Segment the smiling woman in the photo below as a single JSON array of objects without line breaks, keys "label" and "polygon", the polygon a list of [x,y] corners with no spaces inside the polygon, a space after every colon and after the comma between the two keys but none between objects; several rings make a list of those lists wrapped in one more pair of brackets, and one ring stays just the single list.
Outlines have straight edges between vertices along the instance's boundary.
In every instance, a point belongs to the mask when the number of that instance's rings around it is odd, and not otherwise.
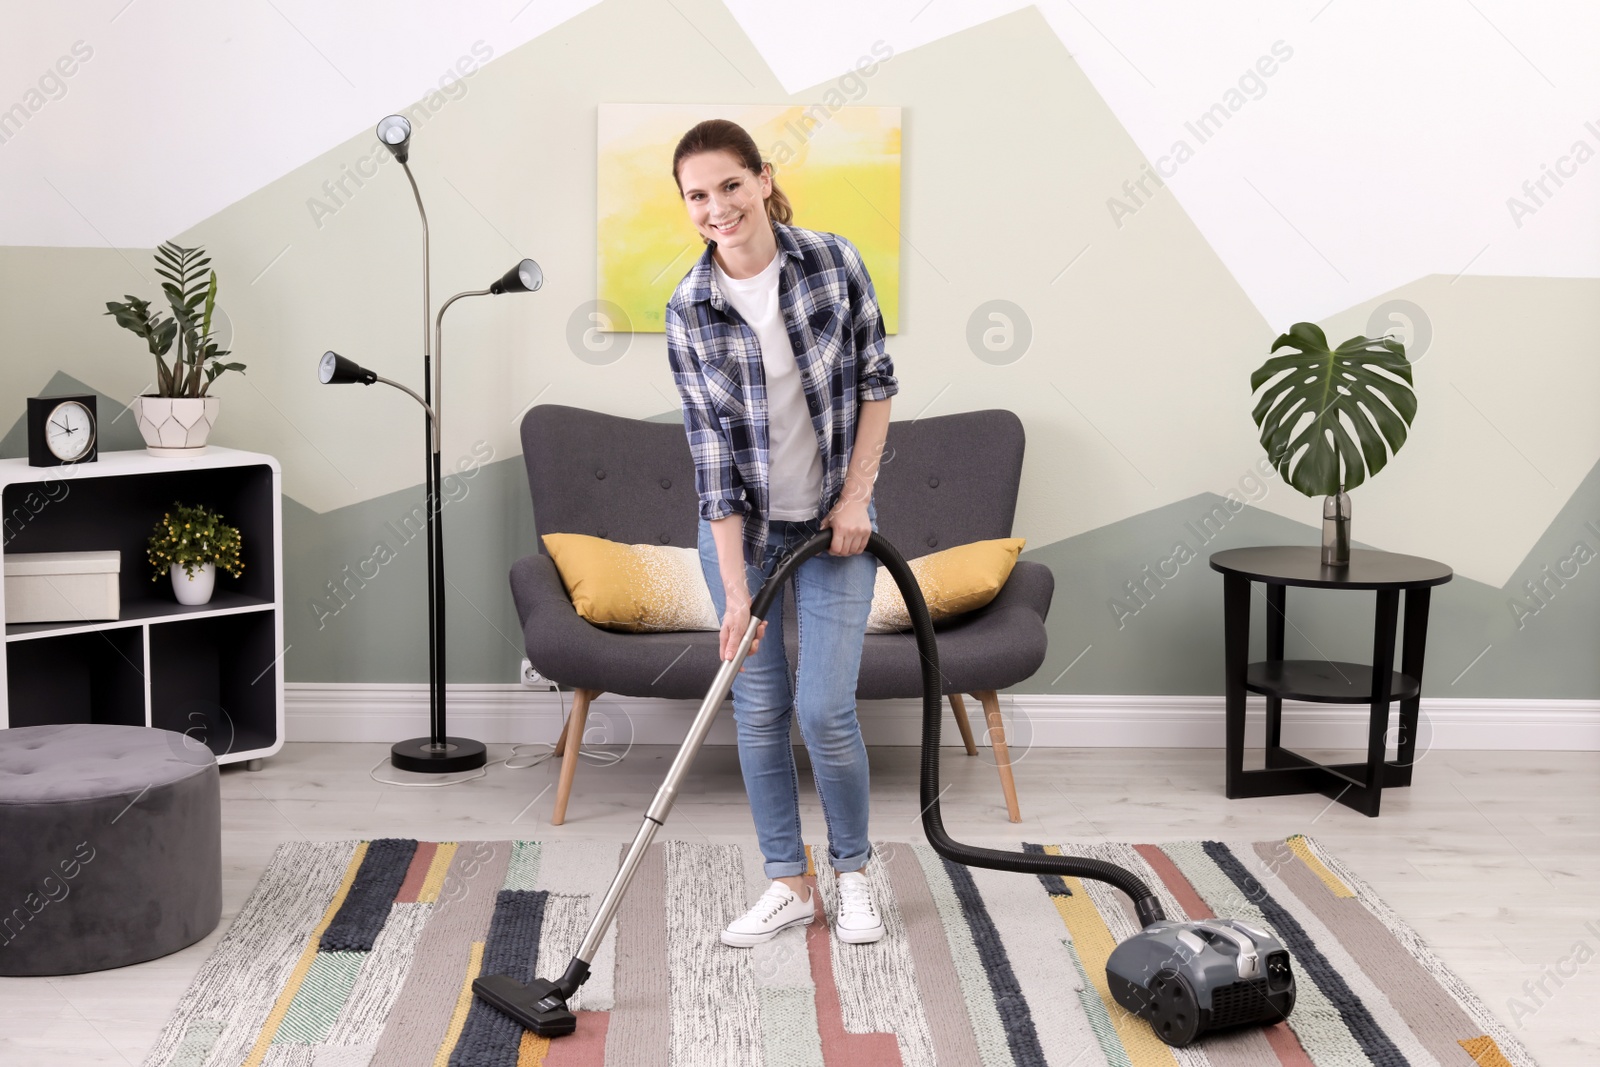
[{"label": "smiling woman", "polygon": [[805,559],[794,578],[800,662],[791,691],[780,598],[758,630],[732,689],[741,767],[771,887],[752,910],[720,932],[723,944],[746,949],[813,919],[817,908],[802,878],[808,867],[801,842],[797,774],[789,738],[792,718],[797,715],[828,820],[830,866],[840,873],[836,935],[849,944],[877,941],[885,931],[863,869],[873,853],[868,832],[868,768],[854,701],[877,560],[863,549],[877,526],[872,487],[887,431],[890,398],[898,391],[873,284],[854,245],[842,236],[792,226],[793,210],[744,127],[728,120],[707,120],[689,129],[675,148],[672,172],[689,219],[708,248],[675,289],[665,311],[668,350],[696,469],[701,567],[721,624],[721,657],[732,661],[750,622],[751,591],[771,577],[781,557],[825,528],[832,530],[830,552]]}]

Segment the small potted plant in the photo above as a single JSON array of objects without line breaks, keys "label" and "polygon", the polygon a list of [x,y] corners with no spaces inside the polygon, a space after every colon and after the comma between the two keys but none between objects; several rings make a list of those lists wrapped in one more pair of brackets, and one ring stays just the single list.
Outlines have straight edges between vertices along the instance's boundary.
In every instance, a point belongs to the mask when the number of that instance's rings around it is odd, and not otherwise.
[{"label": "small potted plant", "polygon": [[236,578],[242,574],[243,564],[240,558],[241,537],[237,528],[225,524],[219,514],[204,507],[176,503],[157,524],[149,539],[148,556],[154,571],[151,581],[158,581],[164,572],[170,576],[176,598],[181,604],[193,606],[207,604],[213,595],[216,571],[218,566]]},{"label": "small potted plant", "polygon": [[[222,361],[230,352],[220,346],[212,330],[219,281],[203,248],[185,248],[167,241],[155,253],[156,271],[164,280],[161,287],[171,308],[171,319],[150,310],[150,302],[127,294],[125,303],[107,302],[107,312],[118,324],[143,339],[156,361],[155,393],[141,395],[134,400],[135,418],[151,454],[177,458],[202,453],[219,412],[220,399],[207,394],[211,383],[226,370],[245,371],[242,363]],[[164,357],[177,346],[170,365]]]},{"label": "small potted plant", "polygon": [[1323,331],[1313,323],[1300,322],[1276,339],[1270,351],[1289,350],[1285,355],[1273,355],[1251,375],[1251,390],[1261,394],[1252,414],[1270,458],[1284,480],[1307,497],[1324,496],[1322,563],[1331,566],[1348,565],[1350,504],[1347,491],[1376,475],[1404,444],[1417,410],[1411,368],[1402,343],[1393,337],[1354,337],[1331,349]]}]

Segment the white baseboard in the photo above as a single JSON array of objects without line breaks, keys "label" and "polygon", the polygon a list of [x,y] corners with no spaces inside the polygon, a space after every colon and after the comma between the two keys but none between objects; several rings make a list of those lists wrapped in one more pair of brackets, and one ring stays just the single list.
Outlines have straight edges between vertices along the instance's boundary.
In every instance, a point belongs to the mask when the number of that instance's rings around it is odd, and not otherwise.
[{"label": "white baseboard", "polygon": [[[1222,697],[1004,695],[1000,699],[1009,747],[1122,748],[1222,748],[1225,739]],[[1423,698],[1418,743],[1423,749],[1600,750],[1600,700],[1539,700]],[[285,684],[287,741],[391,742],[429,732],[426,684]],[[517,685],[451,685],[448,706],[448,731],[489,743],[553,741],[559,730],[572,694],[533,690]],[[585,742],[595,744],[680,744],[698,702],[603,696],[591,706]],[[1285,709],[1284,744],[1302,749],[1365,749],[1366,708],[1288,702]],[[868,745],[919,745],[921,700],[864,702],[860,708],[863,735]],[[1248,699],[1247,746],[1262,744],[1264,721],[1262,698]],[[731,707],[726,706],[707,739],[709,744],[735,744]],[[984,732],[982,709],[975,698],[964,701],[981,745]],[[944,744],[960,744],[952,720],[947,717],[941,733]]]}]

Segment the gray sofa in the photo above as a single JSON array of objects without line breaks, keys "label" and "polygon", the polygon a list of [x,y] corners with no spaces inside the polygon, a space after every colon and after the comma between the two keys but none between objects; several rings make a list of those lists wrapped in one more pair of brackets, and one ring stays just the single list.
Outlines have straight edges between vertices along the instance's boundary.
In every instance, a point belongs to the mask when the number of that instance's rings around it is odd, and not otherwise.
[{"label": "gray sofa", "polygon": [[[698,511],[692,458],[681,423],[630,419],[562,405],[538,405],[522,421],[521,434],[537,533],[584,533],[628,544],[647,543],[693,548],[697,545]],[[1011,537],[1024,447],[1023,425],[1010,410],[984,410],[891,423],[874,492],[880,533],[908,559],[974,541]],[[564,758],[552,822],[563,823],[589,703],[601,693],[702,700],[719,666],[716,632],[622,633],[594,626],[578,615],[541,540],[537,552],[514,563],[509,577],[531,663],[547,678],[573,691],[574,699],[557,751]],[[973,694],[982,702],[1010,819],[1021,821],[996,692],[1031,677],[1046,657],[1046,620],[1054,587],[1053,573],[1043,564],[1019,560],[1000,594],[986,607],[936,624],[941,672],[967,752],[976,753],[961,694]],[[921,697],[921,677],[915,639],[907,633],[866,635],[856,697],[861,700]],[[797,627],[784,626],[790,665],[797,662]],[[793,618],[793,595],[785,597],[786,620]]]}]

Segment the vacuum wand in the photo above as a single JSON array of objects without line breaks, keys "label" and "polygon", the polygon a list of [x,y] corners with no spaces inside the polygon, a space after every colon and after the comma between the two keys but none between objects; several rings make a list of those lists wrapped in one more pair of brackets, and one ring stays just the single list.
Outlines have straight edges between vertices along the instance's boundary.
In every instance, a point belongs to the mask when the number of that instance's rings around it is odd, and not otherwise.
[{"label": "vacuum wand", "polygon": [[559,980],[538,979],[525,985],[506,975],[484,976],[475,980],[472,987],[477,995],[540,1036],[558,1036],[573,1033],[577,1019],[566,1003],[588,978],[590,965],[612,923],[622,899],[637,868],[671,810],[679,790],[744,661],[772,597],[768,590],[770,580],[752,605],[751,618],[733,659],[723,662],[690,727],[688,734],[650,805],[613,882],[597,908],[582,943]]}]

